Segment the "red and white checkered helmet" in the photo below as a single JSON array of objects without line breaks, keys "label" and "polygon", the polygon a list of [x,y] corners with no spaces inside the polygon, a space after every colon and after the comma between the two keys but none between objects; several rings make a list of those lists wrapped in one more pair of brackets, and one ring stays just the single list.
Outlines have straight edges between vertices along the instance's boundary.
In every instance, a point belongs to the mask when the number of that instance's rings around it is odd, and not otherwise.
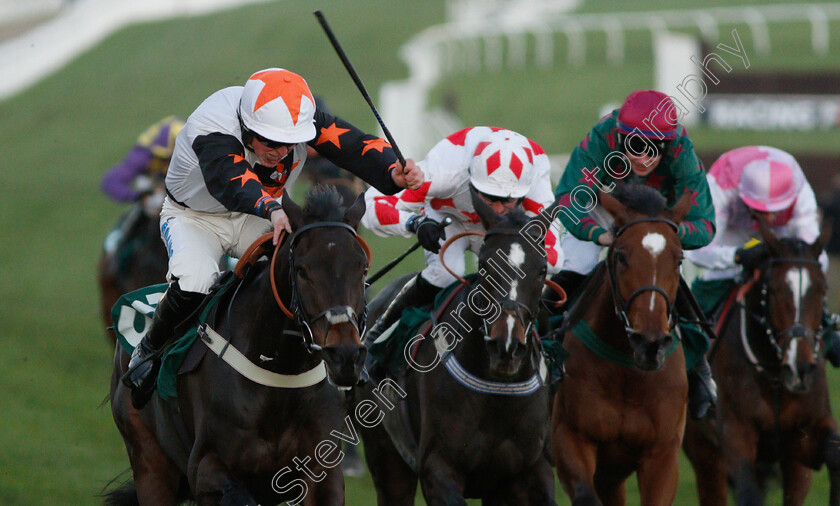
[{"label": "red and white checkered helmet", "polygon": [[789,154],[779,149],[767,147],[758,147],[756,151],[761,153],[760,157],[755,158],[744,165],[742,171],[738,186],[739,195],[746,205],[758,211],[767,212],[776,212],[784,210],[794,204],[799,193],[805,182],[804,174],[795,159]]},{"label": "red and white checkered helmet", "polygon": [[534,175],[533,159],[535,155],[529,140],[520,134],[507,130],[501,130],[490,133],[479,142],[470,163],[470,179],[473,186],[480,192],[497,197],[516,198],[524,197],[530,189]]},{"label": "red and white checkered helmet", "polygon": [[244,87],[239,106],[239,111],[242,123],[248,129],[270,140],[286,143],[296,143],[309,141],[315,137],[316,131],[314,124],[315,101],[307,84],[303,78],[294,72],[278,68],[270,68],[256,72],[250,76]]}]

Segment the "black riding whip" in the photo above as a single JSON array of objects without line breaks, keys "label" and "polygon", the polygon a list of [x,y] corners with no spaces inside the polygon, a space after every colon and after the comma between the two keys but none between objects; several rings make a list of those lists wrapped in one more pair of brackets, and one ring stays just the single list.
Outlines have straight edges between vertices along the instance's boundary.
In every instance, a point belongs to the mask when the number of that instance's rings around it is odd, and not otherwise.
[{"label": "black riding whip", "polygon": [[[375,273],[366,279],[366,284],[372,284],[383,276],[410,254],[421,246],[420,242],[418,241],[403,253],[388,263]],[[447,216],[440,222],[439,227],[442,229],[452,223],[452,217]]]},{"label": "black riding whip", "polygon": [[386,137],[390,143],[401,165],[405,167],[406,163],[404,158],[390,132],[381,118],[377,110],[364,85],[343,50],[320,10],[313,12],[318,20],[342,62],[368,104],[380,125]]}]

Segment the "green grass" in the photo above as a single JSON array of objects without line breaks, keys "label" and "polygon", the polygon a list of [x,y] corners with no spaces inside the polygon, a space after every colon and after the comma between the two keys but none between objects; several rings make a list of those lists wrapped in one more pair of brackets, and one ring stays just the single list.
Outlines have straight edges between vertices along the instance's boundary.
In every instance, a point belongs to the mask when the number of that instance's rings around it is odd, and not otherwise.
[{"label": "green grass", "polygon": [[[376,122],[310,12],[321,8],[374,99],[382,82],[407,77],[397,49],[413,34],[444,19],[443,0],[416,2],[373,0],[307,2],[292,0],[248,7],[203,18],[174,20],[130,27],[119,32],[34,87],[0,104],[0,299],[0,429],[0,504],[95,504],[95,493],[129,464],[107,405],[100,406],[108,390],[111,357],[99,318],[95,268],[103,238],[123,208],[109,202],[97,188],[103,171],[121,158],[144,127],[169,114],[188,115],[205,97],[221,87],[240,84],[255,70],[270,66],[283,66],[305,75],[314,92],[325,96],[332,110],[364,129],[375,130]],[[458,111],[465,124],[505,125],[540,141],[549,152],[567,152],[592,125],[603,103],[620,101],[631,89],[650,86],[649,35],[628,33],[628,64],[618,69],[608,66],[602,56],[603,36],[592,35],[591,60],[580,69],[561,64],[547,72],[527,67],[519,72],[450,77],[436,89],[435,98],[450,90],[456,94]],[[693,130],[696,144],[726,146],[765,139],[782,147],[803,145],[832,152],[838,151],[835,137],[793,135],[783,138]],[[367,234],[375,253],[372,272],[412,244],[406,239],[380,239]],[[347,479],[348,504],[371,504],[374,500],[370,478]],[[683,464],[678,504],[695,504],[693,475]],[[377,284],[382,287],[391,278],[422,265],[419,251]],[[824,472],[814,482],[812,504],[828,493]],[[821,65],[795,56],[784,56],[785,65]],[[586,2],[584,9],[607,10],[612,2]],[[837,39],[833,36],[830,68],[837,68]],[[629,505],[639,502],[635,485],[628,486]],[[840,375],[831,370],[831,384],[837,385]],[[557,40],[557,54],[562,54],[565,42]],[[641,8],[650,8],[648,2],[633,2]],[[569,503],[558,489],[561,504]]]}]

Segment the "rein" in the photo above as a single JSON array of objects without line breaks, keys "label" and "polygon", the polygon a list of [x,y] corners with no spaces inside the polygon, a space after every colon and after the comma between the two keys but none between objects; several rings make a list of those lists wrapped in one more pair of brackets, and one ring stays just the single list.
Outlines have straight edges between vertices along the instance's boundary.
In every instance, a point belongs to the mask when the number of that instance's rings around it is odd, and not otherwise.
[{"label": "rein", "polygon": [[[646,285],[634,291],[627,300],[623,299],[618,288],[616,269],[614,257],[615,247],[615,239],[610,247],[607,259],[608,272],[614,303],[614,308],[617,316],[624,323],[625,331],[628,335],[634,332],[627,313],[629,306],[636,297],[646,292],[652,291],[661,295],[664,297],[668,308],[668,318],[669,328],[673,328],[676,324],[676,320],[675,316],[676,312],[674,301],[672,301],[665,290],[656,285]],[[641,223],[650,222],[659,222],[667,224],[677,233],[678,225],[674,222],[665,218],[655,217],[648,217],[631,221],[625,224],[617,230],[614,236],[616,240],[631,226]]]},{"label": "rein", "polygon": [[[774,352],[780,365],[784,359],[784,347],[779,344],[780,339],[788,346],[793,342],[804,339],[811,346],[814,359],[818,359],[821,348],[820,328],[816,332],[802,324],[799,315],[792,326],[780,332],[774,330],[767,317],[768,299],[769,293],[768,280],[773,264],[786,263],[797,264],[800,270],[805,265],[820,265],[818,260],[795,258],[770,258],[763,272],[758,269],[754,270],[753,275],[738,291],[736,299],[740,312],[740,340],[748,362],[759,372],[767,372],[765,367],[761,365],[749,342],[746,329],[748,316],[762,328],[769,344]],[[759,298],[762,314],[747,310],[744,300],[746,296],[754,287],[757,282],[761,289]],[[801,300],[803,295],[800,291],[796,296]]]},{"label": "rein", "polygon": [[[342,228],[352,233],[359,243],[368,259],[368,266],[372,259],[371,249],[364,239],[348,224],[341,222],[316,222],[304,226],[294,232],[288,240],[289,250],[289,282],[292,293],[292,300],[288,306],[284,303],[277,287],[276,272],[277,261],[281,247],[286,244],[286,230],[281,231],[279,240],[273,251],[270,264],[270,284],[275,301],[285,316],[307,330],[304,337],[308,350],[317,352],[322,346],[315,344],[310,325],[322,318],[326,318],[330,326],[336,325],[340,323],[350,323],[354,325],[361,335],[364,331],[366,316],[366,306],[361,315],[357,315],[353,309],[348,306],[337,306],[329,308],[312,318],[308,317],[302,303],[295,275],[294,248],[296,243],[301,235],[310,230],[329,227]],[[235,274],[241,279],[244,275],[244,270],[247,265],[255,263],[257,258],[268,251],[268,245],[273,237],[273,232],[268,232],[251,244],[238,262],[234,270]]]},{"label": "rein", "polygon": [[[444,253],[453,242],[463,237],[472,235],[484,237],[488,235],[518,235],[518,232],[493,231],[486,233],[467,231],[454,235],[445,241],[440,250],[439,257],[441,263],[445,269],[463,285],[469,284],[464,278],[456,273],[446,265],[444,258]],[[565,304],[567,300],[567,295],[564,289],[557,283],[546,278],[544,284],[559,295],[558,300],[553,307],[558,308]]]},{"label": "rein", "polygon": [[[304,339],[310,351],[319,351],[323,348],[314,341],[314,337],[310,325],[325,317],[330,327],[342,323],[349,323],[353,325],[361,336],[364,332],[367,309],[366,303],[360,316],[348,305],[330,307],[313,317],[309,318],[304,307],[296,279],[294,249],[297,241],[304,232],[319,228],[342,228],[350,232],[359,241],[368,259],[368,266],[371,259],[370,249],[358,235],[354,228],[343,222],[326,221],[308,224],[295,231],[289,239],[289,282],[292,292],[292,298],[291,305],[294,309],[292,317],[300,327],[306,329]],[[272,259],[271,280],[272,289],[279,304],[283,310],[282,302],[279,297],[274,278],[274,265],[282,242],[279,242]]]}]

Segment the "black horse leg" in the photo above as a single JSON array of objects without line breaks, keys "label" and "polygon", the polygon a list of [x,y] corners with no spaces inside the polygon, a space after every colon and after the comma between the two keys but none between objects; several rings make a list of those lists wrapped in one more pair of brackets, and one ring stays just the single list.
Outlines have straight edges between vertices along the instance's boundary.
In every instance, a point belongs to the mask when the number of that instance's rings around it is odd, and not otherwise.
[{"label": "black horse leg", "polygon": [[736,492],[737,504],[740,506],[752,506],[762,504],[765,502],[764,491],[759,484],[755,466],[752,462],[744,462],[739,467],[734,477]]},{"label": "black horse leg", "polygon": [[464,492],[463,478],[443,459],[435,455],[431,455],[421,464],[420,477],[421,487],[428,506],[466,506],[467,504],[463,496]]},{"label": "black horse leg", "polygon": [[257,502],[242,484],[238,483],[230,474],[226,466],[214,452],[203,455],[198,465],[195,488],[196,501],[200,506],[220,504],[224,506],[257,506]]},{"label": "black horse leg", "polygon": [[840,435],[833,430],[827,434],[822,446],[823,458],[828,469],[830,483],[829,506],[840,506]]},{"label": "black horse leg", "polygon": [[369,468],[377,492],[377,503],[381,506],[410,506],[415,504],[415,500],[417,485],[417,477],[411,469],[404,461],[392,443],[387,433],[380,425],[372,429],[366,429],[360,430],[364,442],[365,460]]},{"label": "black horse leg", "polygon": [[539,506],[556,506],[553,469],[547,458],[543,456],[532,466],[528,468],[502,487],[498,494],[494,494],[496,497],[482,501],[483,506],[497,505],[514,506],[524,505]]}]

